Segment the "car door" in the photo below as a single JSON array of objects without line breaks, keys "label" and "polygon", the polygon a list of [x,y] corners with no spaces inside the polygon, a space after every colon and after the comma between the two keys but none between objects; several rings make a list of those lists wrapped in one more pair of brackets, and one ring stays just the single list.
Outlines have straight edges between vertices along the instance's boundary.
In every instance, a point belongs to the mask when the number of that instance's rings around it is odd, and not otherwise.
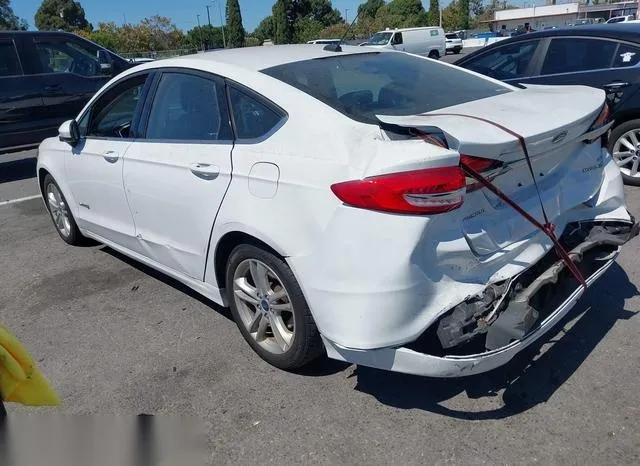
[{"label": "car door", "polygon": [[98,47],[88,42],[67,34],[39,34],[32,37],[36,61],[33,66],[37,67],[36,74],[43,92],[44,107],[43,112],[57,125],[77,115],[87,102],[110,78],[110,71],[102,67],[97,57]]},{"label": "car door", "polygon": [[527,79],[535,71],[536,65],[540,56],[543,52],[541,39],[527,39],[491,47],[490,49],[467,60],[461,60],[460,66],[503,81],[514,83],[520,82]]},{"label": "car door", "polygon": [[136,234],[143,254],[155,262],[194,279],[203,280],[208,247],[213,224],[231,179],[231,155],[233,140],[223,80],[212,75],[179,69],[164,71],[157,81],[153,96],[143,112],[142,137],[133,142],[125,155],[123,175],[127,198],[133,212]]},{"label": "car door", "polygon": [[118,82],[103,93],[84,113],[79,120],[81,139],[80,143],[67,153],[65,163],[65,176],[67,184],[78,206],[76,220],[80,229],[86,229],[107,240],[112,241],[133,250],[137,247],[133,219],[124,190],[122,177],[123,159],[134,138],[134,127],[138,122],[147,88],[144,85],[149,82],[149,73],[139,73]]},{"label": "car door", "polygon": [[45,125],[39,116],[43,102],[38,83],[29,77],[25,77],[14,38],[9,36],[0,38],[0,149],[29,144],[39,142],[39,136],[44,136],[45,132],[38,133]]}]

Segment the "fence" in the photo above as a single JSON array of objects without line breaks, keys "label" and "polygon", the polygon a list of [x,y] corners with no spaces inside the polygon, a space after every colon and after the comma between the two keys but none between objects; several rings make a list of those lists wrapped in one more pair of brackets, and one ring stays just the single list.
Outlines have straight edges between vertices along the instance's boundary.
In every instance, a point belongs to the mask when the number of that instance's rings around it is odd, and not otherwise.
[{"label": "fence", "polygon": [[179,49],[177,50],[151,51],[130,52],[120,53],[119,55],[127,59],[143,58],[158,59],[163,59],[192,54],[196,53],[198,51],[195,49]]}]

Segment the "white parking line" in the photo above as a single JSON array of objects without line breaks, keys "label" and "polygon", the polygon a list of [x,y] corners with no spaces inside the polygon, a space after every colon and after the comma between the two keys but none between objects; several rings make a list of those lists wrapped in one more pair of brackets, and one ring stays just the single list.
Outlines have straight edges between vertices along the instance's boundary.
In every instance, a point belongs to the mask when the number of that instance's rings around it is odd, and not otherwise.
[{"label": "white parking line", "polygon": [[0,206],[18,203],[27,201],[39,198],[41,198],[41,195],[31,195],[33,196],[29,196],[12,200],[0,201]]}]

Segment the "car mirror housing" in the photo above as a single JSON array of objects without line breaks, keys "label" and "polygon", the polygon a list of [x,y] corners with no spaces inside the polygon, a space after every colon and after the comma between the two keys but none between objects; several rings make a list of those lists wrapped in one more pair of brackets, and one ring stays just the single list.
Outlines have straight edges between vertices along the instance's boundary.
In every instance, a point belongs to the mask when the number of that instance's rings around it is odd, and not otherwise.
[{"label": "car mirror housing", "polygon": [[70,120],[63,123],[59,128],[58,132],[60,141],[66,142],[72,146],[76,146],[80,139],[79,128],[76,120]]},{"label": "car mirror housing", "polygon": [[114,69],[113,65],[113,61],[111,55],[105,50],[101,49],[97,51],[97,59],[103,73],[109,75],[113,74]]}]

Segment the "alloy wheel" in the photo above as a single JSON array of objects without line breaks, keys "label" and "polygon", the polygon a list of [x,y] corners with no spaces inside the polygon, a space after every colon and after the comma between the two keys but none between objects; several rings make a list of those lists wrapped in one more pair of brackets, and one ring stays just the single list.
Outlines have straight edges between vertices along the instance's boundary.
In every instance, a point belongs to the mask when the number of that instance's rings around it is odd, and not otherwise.
[{"label": "alloy wheel", "polygon": [[241,319],[250,336],[262,347],[273,354],[282,354],[291,348],[295,335],[295,318],[290,297],[281,280],[274,271],[258,259],[246,259],[239,264],[234,274],[233,281],[233,295]]},{"label": "alloy wheel", "polygon": [[68,207],[62,195],[56,185],[50,182],[46,188],[46,198],[54,223],[60,234],[66,238],[70,236],[71,232],[71,222]]},{"label": "alloy wheel", "polygon": [[620,136],[614,145],[612,155],[622,173],[633,178],[640,178],[639,167],[640,169],[640,129],[633,129]]}]

